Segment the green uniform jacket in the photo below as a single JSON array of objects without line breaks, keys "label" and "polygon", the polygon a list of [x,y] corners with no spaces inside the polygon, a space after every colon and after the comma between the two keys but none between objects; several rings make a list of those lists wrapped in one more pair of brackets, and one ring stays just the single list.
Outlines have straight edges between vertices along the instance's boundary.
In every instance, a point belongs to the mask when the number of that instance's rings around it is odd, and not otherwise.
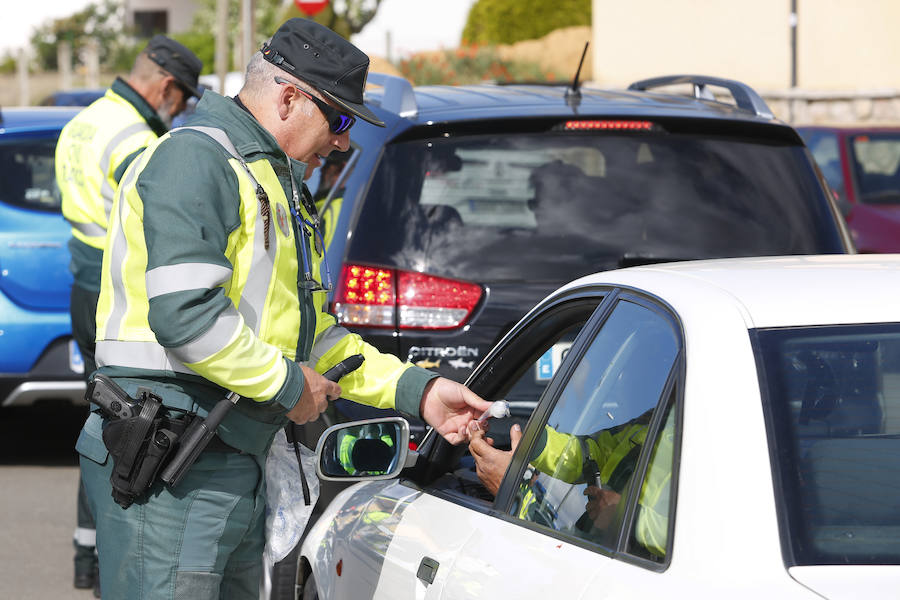
[{"label": "green uniform jacket", "polygon": [[173,130],[149,146],[124,173],[110,219],[97,317],[97,362],[100,372],[116,378],[128,390],[149,382],[167,406],[205,413],[230,390],[243,396],[219,427],[220,438],[236,448],[254,454],[265,454],[276,431],[287,422],[285,415],[297,402],[305,384],[299,361],[321,373],[349,355],[360,353],[367,358],[361,368],[340,380],[344,398],[417,416],[424,387],[436,374],[384,354],[336,324],[334,317],[325,311],[326,292],[306,289],[297,282],[303,268],[303,243],[312,258],[312,274],[318,281],[321,256],[290,211],[310,220],[304,208],[292,199],[301,187],[306,165],[288,158],[271,135],[237,102],[208,91],[198,104],[196,114],[188,126],[225,132],[239,158],[208,134],[194,129]]}]

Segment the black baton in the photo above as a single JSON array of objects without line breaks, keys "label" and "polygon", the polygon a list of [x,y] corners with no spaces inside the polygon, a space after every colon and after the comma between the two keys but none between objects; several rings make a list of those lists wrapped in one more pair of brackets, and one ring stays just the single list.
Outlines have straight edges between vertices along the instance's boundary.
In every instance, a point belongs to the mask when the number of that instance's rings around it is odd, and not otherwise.
[{"label": "black baton", "polygon": [[182,479],[190,467],[209,443],[216,432],[217,427],[233,405],[237,403],[240,396],[232,391],[227,396],[216,404],[205,418],[195,418],[190,424],[179,441],[178,450],[175,455],[162,471],[160,477],[163,482],[172,487],[176,486]]}]

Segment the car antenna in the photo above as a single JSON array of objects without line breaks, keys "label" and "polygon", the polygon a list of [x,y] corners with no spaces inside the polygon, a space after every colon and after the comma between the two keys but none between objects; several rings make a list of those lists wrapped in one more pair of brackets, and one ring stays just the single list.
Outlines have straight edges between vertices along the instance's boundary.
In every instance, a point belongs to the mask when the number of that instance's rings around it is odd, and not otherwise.
[{"label": "car antenna", "polygon": [[589,44],[590,43],[586,41],[571,87],[566,89],[565,96],[566,103],[574,109],[576,109],[580,105],[581,99],[580,84],[579,80],[580,74],[586,55]]}]

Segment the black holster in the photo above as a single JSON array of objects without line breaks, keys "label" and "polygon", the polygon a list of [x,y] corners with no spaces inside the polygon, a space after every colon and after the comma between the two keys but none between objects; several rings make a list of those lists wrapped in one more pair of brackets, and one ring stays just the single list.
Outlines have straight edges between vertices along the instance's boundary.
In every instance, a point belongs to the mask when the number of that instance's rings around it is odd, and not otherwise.
[{"label": "black holster", "polygon": [[126,509],[147,492],[176,445],[189,420],[188,416],[168,417],[158,396],[143,391],[141,402],[141,410],[138,416],[110,421],[103,430],[103,441],[113,460],[113,470],[110,478],[113,500]]}]

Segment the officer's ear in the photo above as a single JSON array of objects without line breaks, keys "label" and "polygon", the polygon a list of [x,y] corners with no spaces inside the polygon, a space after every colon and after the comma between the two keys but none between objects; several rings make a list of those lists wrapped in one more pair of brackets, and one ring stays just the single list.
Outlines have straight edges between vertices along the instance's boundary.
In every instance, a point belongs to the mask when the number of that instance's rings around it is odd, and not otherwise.
[{"label": "officer's ear", "polygon": [[175,83],[175,78],[161,70],[160,73],[164,75],[156,81],[148,90],[151,96],[145,98],[152,107],[157,111],[162,106],[171,95],[171,90]]},{"label": "officer's ear", "polygon": [[299,109],[301,105],[299,101],[302,97],[292,85],[278,85],[279,91],[277,98],[278,105],[277,106],[278,114],[282,121],[287,119],[290,116],[291,112]]},{"label": "officer's ear", "polygon": [[170,99],[174,102],[172,110],[172,116],[176,116],[185,110],[187,102],[191,95],[189,91],[173,76],[167,76],[164,89],[164,99]]},{"label": "officer's ear", "polygon": [[172,94],[176,92],[180,93],[186,98],[185,90],[181,86],[177,79],[173,76],[170,75],[164,78],[165,83],[164,86],[164,93],[167,98]]}]

